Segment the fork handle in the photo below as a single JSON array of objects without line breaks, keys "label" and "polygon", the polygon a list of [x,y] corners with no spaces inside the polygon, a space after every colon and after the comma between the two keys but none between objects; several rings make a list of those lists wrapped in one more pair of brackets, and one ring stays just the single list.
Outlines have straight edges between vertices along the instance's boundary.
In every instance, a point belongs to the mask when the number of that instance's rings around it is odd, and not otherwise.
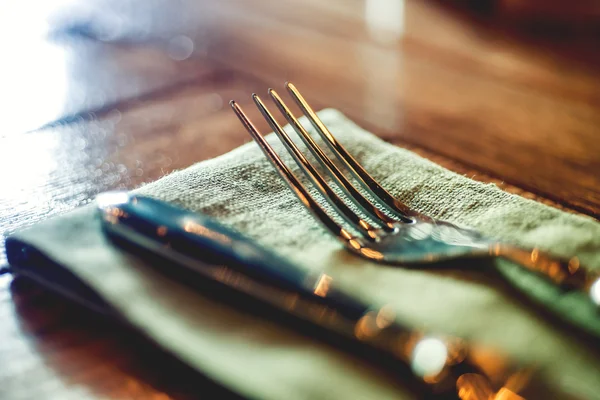
[{"label": "fork handle", "polygon": [[593,302],[596,306],[600,306],[600,274],[586,268],[582,265],[577,257],[573,257],[568,260],[558,258],[551,255],[536,248],[532,249],[526,249],[503,243],[499,243],[492,247],[493,254],[514,262],[528,269],[544,276],[562,288],[568,290],[576,290],[583,291]]}]

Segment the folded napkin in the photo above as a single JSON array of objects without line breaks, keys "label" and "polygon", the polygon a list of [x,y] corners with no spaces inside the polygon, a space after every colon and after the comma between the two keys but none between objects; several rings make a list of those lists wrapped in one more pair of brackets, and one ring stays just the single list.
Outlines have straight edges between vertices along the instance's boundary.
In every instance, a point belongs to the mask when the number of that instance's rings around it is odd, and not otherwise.
[{"label": "folded napkin", "polygon": [[[600,364],[591,345],[600,334],[600,318],[577,294],[565,294],[535,276],[505,261],[456,261],[425,268],[407,268],[375,264],[350,254],[303,208],[253,142],[226,154],[171,174],[136,191],[215,217],[307,268],[325,271],[357,294],[394,307],[399,317],[411,326],[467,337],[501,348],[514,357],[546,367],[545,375],[557,388],[589,399],[600,395]],[[111,309],[189,365],[244,396],[265,399],[305,399],[338,398],[366,399],[409,398],[409,394],[391,377],[326,344],[268,320],[257,317],[211,299],[174,280],[165,279],[154,268],[110,244],[102,234],[92,207],[86,207],[44,222],[15,235],[7,254],[14,259],[21,244],[35,249],[85,282],[96,294],[79,296],[97,309]],[[387,144],[354,124],[336,110],[330,109],[318,113],[334,134],[392,194],[421,212],[480,230],[486,234],[528,246],[537,246],[563,256],[578,255],[582,263],[600,268],[600,224],[590,218],[569,214],[450,172],[406,150]],[[60,290],[61,284],[58,277],[47,273],[44,281]],[[273,135],[268,138],[282,156],[286,153]]]}]

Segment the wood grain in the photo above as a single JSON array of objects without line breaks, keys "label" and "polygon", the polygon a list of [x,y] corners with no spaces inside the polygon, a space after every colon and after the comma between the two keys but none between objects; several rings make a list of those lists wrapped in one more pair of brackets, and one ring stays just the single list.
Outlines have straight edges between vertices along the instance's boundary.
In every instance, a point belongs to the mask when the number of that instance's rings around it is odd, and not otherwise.
[{"label": "wood grain", "polygon": [[[3,62],[10,72],[1,74],[10,89],[0,92],[0,102],[7,118],[0,119],[0,231],[2,235],[89,202],[97,192],[114,188],[132,188],[199,161],[220,155],[250,140],[226,103],[235,98],[265,132],[269,130],[250,103],[250,94],[293,80],[316,108],[334,107],[386,140],[408,148],[452,170],[485,182],[494,182],[506,190],[567,210],[600,217],[600,73],[597,37],[528,36],[508,30],[489,17],[479,17],[435,2],[413,1],[398,2],[265,0],[190,1],[97,0],[72,3],[69,9],[53,10],[51,34],[27,39],[36,44],[27,57],[12,52]],[[125,399],[203,398],[214,384],[181,366],[123,327],[96,317],[22,279],[12,282],[7,275],[0,277],[0,366],[0,395],[2,399],[56,398]],[[45,50],[52,47],[56,62],[44,58]],[[188,38],[193,44],[192,50],[184,48]],[[234,396],[222,390],[221,397]],[[6,262],[2,249],[0,263]]]},{"label": "wood grain", "polygon": [[[468,72],[463,68],[464,58],[452,58],[446,61],[411,52],[414,46],[403,46],[404,41],[386,46],[371,46],[298,26],[288,29],[282,28],[290,24],[262,17],[254,19],[245,14],[245,19],[236,19],[229,24],[232,32],[224,32],[219,52],[214,57],[233,69],[240,66],[235,60],[244,59],[243,70],[260,77],[275,87],[280,87],[282,78],[292,80],[307,94],[310,101],[339,108],[360,123],[388,138],[396,137],[452,159],[459,160],[477,169],[592,215],[599,216],[600,188],[600,150],[597,138],[600,116],[597,111],[599,82],[597,76],[582,72],[578,77],[587,83],[574,100],[561,95],[576,77],[558,73],[559,69],[572,70],[563,58],[555,61],[554,84],[537,85],[525,75],[523,81],[498,78],[503,74],[518,75],[521,69],[525,74],[536,75],[535,69],[543,69],[551,55],[541,56],[535,54],[519,57],[517,43],[495,44],[502,36],[486,38],[486,31],[465,32],[465,26],[448,24],[443,31],[436,31],[434,25],[430,34],[433,38],[453,36],[454,30],[460,38],[472,36],[480,45],[491,42],[491,47],[479,53],[474,45],[469,49],[481,62]],[[406,28],[410,29],[411,5],[416,4],[414,12],[422,12],[423,3],[407,2],[405,12]],[[275,32],[285,47],[276,47],[269,44]],[[428,43],[432,40],[406,35],[414,41]],[[442,18],[443,14],[427,16],[432,19]]]}]

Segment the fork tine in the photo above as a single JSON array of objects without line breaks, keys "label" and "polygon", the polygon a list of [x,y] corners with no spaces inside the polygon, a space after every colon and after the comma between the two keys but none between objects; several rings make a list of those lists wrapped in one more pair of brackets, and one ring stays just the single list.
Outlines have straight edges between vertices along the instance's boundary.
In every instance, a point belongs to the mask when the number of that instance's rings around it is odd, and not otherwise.
[{"label": "fork tine", "polygon": [[376,228],[372,226],[351,210],[327,184],[323,179],[319,173],[306,158],[275,119],[257,94],[253,94],[252,97],[255,103],[273,130],[283,143],[300,168],[308,177],[326,200],[353,226],[358,230],[367,235],[368,238],[375,239],[377,236]]},{"label": "fork tine", "polygon": [[407,222],[413,221],[409,218],[410,208],[396,199],[377,182],[351,154],[346,150],[342,144],[338,142],[297,89],[292,83],[287,82],[286,87],[299,106],[315,128],[340,160],[341,160],[363,187],[371,192],[384,203],[401,218]]},{"label": "fork tine", "polygon": [[389,232],[395,230],[394,225],[397,221],[389,217],[381,211],[366,198],[356,189],[323,151],[310,135],[299,122],[276,92],[272,89],[268,92],[282,113],[315,157],[321,164],[347,196],[354,204],[377,221],[383,222],[383,229]]},{"label": "fork tine", "polygon": [[232,100],[230,104],[234,112],[268,159],[276,169],[280,175],[286,182],[302,203],[318,220],[324,224],[326,228],[347,246],[356,249],[358,245],[355,237],[334,221],[312,197],[282,161],[275,151],[262,135],[251,122],[236,102]]}]

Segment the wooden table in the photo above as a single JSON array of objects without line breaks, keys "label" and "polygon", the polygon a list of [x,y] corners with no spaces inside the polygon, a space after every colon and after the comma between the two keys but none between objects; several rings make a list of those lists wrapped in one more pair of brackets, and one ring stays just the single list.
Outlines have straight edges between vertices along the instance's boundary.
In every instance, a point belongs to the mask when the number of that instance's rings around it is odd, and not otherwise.
[{"label": "wooden table", "polygon": [[[158,1],[126,0],[55,1],[43,6],[33,0],[17,2],[0,12],[2,52],[0,103],[3,111],[0,121],[0,233],[4,234],[88,202],[100,191],[115,188],[132,188],[173,171],[226,152],[250,140],[226,103],[235,98],[267,132],[249,98],[252,92],[265,93],[269,86],[281,89],[286,79],[294,82],[317,108],[335,107],[386,140],[412,150],[448,168],[478,180],[496,183],[507,190],[574,212],[600,217],[600,41],[596,35],[521,33],[493,18],[422,0],[391,1],[377,0],[284,0]],[[198,398],[209,383],[123,329],[98,318],[24,280],[0,276],[0,399],[133,399]]]}]

